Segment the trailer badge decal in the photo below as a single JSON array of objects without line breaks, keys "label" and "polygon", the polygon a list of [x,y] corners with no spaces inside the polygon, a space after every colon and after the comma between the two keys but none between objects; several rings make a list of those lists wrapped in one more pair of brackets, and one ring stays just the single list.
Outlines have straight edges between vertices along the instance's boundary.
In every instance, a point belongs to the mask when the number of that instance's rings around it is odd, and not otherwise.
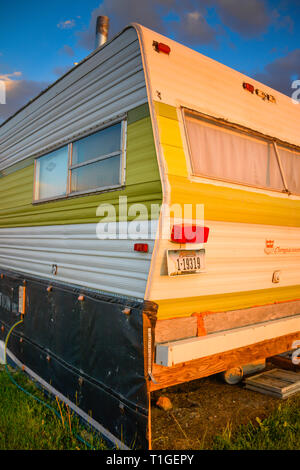
[{"label": "trailer badge decal", "polygon": [[269,255],[270,254],[285,254],[296,253],[300,253],[300,246],[299,248],[293,247],[286,248],[278,246],[275,246],[275,241],[273,240],[266,240],[265,243],[265,247],[264,252]]},{"label": "trailer badge decal", "polygon": [[255,93],[256,95],[262,99],[262,100],[272,102],[270,103],[276,104],[276,99],[274,96],[267,93],[259,89],[254,87],[253,85],[249,83],[243,82],[243,88],[253,94]]}]

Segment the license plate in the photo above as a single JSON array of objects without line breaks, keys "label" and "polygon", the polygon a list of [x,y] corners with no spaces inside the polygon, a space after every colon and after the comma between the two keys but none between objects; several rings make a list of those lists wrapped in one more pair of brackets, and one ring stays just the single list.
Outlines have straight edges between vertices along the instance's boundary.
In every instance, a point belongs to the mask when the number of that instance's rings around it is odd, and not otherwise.
[{"label": "license plate", "polygon": [[168,250],[167,254],[168,268],[168,272],[169,276],[173,276],[180,275],[202,273],[205,269],[205,252],[204,248],[199,250]]}]

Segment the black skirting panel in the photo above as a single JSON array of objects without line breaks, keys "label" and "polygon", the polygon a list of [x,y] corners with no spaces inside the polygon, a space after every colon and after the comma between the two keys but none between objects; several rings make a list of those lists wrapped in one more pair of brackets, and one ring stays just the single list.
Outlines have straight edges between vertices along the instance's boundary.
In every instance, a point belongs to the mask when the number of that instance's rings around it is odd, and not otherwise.
[{"label": "black skirting panel", "polygon": [[142,302],[104,295],[62,284],[51,283],[10,272],[2,272],[0,283],[0,340],[4,341],[9,329],[20,317],[18,305],[20,285],[26,287],[26,310],[23,323],[16,328],[9,339],[9,349],[19,360],[74,403],[130,448],[148,449],[148,397],[144,363],[143,312],[155,318],[156,306],[147,302]]}]

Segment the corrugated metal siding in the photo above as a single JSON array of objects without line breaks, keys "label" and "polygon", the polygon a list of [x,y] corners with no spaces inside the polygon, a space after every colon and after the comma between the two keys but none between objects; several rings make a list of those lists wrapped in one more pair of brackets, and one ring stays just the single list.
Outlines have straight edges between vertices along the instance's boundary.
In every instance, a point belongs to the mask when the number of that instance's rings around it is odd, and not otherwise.
[{"label": "corrugated metal siding", "polygon": [[[149,253],[138,253],[134,251],[134,240],[112,239],[99,240],[96,236],[96,224],[101,220],[96,214],[98,206],[103,203],[115,204],[118,219],[119,196],[127,196],[128,207],[135,203],[143,203],[150,209],[151,204],[161,204],[162,192],[151,121],[148,108],[146,87],[139,43],[134,28],[129,28],[94,53],[0,127],[0,211],[0,268],[28,274],[58,282],[62,282],[110,293],[144,299],[154,241],[147,239],[148,221],[141,222],[142,235],[149,244]],[[126,176],[125,187],[119,190],[62,199],[55,201],[33,205],[34,157],[76,138],[125,113],[127,114]],[[58,266],[57,276],[52,274],[52,265]]]},{"label": "corrugated metal siding", "polygon": [[150,117],[144,117],[139,120],[135,120],[149,112],[147,107],[140,107],[128,112],[126,171],[126,182],[125,189],[98,194],[64,199],[32,206],[33,192],[33,181],[34,173],[33,164],[23,169],[14,172],[0,179],[0,227],[9,227],[43,225],[95,223],[100,220],[96,215],[96,210],[99,204],[107,202],[118,206],[119,196],[128,196],[128,204],[142,202],[148,207],[153,203],[161,203],[162,195],[161,185]]},{"label": "corrugated metal siding", "polygon": [[146,88],[140,50],[136,32],[132,27],[125,30],[122,34],[93,54],[12,118],[0,127],[0,171],[25,159],[44,152],[83,133],[107,120],[112,119],[122,113],[147,102]]},{"label": "corrugated metal siding", "polygon": [[[96,235],[96,224],[32,227],[0,229],[0,264],[1,268],[29,274],[57,282],[63,282],[111,293],[143,299],[146,286],[154,241],[148,238],[151,232],[147,222],[142,222],[141,227],[141,238],[139,242],[145,242],[149,244],[149,253],[134,252],[134,246],[135,240],[98,239]],[[58,265],[57,275],[52,274],[52,264]],[[155,239],[156,224],[154,221],[151,228]]]}]

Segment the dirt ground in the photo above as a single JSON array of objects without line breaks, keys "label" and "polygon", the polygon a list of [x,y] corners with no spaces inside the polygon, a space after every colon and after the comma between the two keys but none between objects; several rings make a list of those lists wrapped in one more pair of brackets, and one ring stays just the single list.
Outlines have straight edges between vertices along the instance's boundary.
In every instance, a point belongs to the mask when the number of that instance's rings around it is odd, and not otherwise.
[{"label": "dirt ground", "polygon": [[[255,421],[255,417],[264,418],[283,400],[245,389],[243,383],[235,385],[227,385],[219,375],[197,380],[153,393],[152,402],[152,450],[169,450],[206,449],[211,448],[214,436],[222,433],[228,424],[232,430],[243,424],[247,424],[251,420]],[[164,411],[156,406],[157,399],[161,396],[167,397],[172,401],[173,408],[169,411]],[[274,368],[270,364],[266,369]]]}]

